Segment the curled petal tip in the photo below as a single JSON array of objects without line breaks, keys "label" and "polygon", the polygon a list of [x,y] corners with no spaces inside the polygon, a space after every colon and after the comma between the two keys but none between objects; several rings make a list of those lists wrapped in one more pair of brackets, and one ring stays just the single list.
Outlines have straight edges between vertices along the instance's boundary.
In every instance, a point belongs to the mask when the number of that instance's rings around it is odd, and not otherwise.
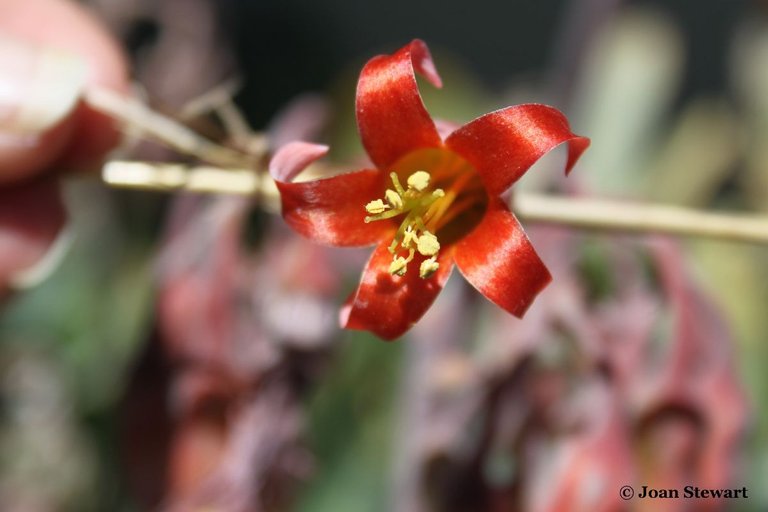
[{"label": "curled petal tip", "polygon": [[443,85],[442,80],[432,59],[431,54],[425,42],[419,39],[416,39],[411,42],[411,50],[412,60],[415,70],[426,78],[429,83],[437,88],[442,88]]},{"label": "curled petal tip", "polygon": [[342,328],[347,328],[349,322],[349,318],[352,310],[352,301],[354,298],[354,293],[348,300],[341,308],[339,311],[338,320],[339,318],[339,326]]},{"label": "curled petal tip", "polygon": [[277,151],[271,160],[269,166],[270,175],[277,181],[285,182],[289,182],[298,174],[313,162],[327,154],[329,147],[325,145],[296,141],[284,145]]},{"label": "curled petal tip", "polygon": [[459,128],[446,138],[446,146],[471,162],[480,175],[489,192],[493,194],[501,194],[515,182],[540,158],[545,154],[564,143],[569,145],[566,173],[568,173],[589,144],[589,139],[577,135],[572,132],[565,116],[555,108],[539,104],[523,104],[498,110],[480,117]]},{"label": "curled petal tip", "polygon": [[442,146],[442,141],[433,121],[422,102],[415,73],[423,74],[429,82],[438,87],[442,84],[425,43],[415,40],[391,55],[380,55],[368,61],[361,72],[356,92],[356,118],[363,144],[373,163],[380,169],[385,169],[410,152],[422,148],[436,148]]},{"label": "curled petal tip", "polygon": [[574,138],[569,141],[568,157],[565,170],[566,176],[569,175],[578,160],[585,150],[590,146],[591,142],[589,138],[580,136]]}]

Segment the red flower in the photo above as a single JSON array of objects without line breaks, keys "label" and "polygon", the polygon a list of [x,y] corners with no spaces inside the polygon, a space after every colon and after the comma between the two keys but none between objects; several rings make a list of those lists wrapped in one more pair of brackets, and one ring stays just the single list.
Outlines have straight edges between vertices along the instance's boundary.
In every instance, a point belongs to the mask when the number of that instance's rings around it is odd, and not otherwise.
[{"label": "red flower", "polygon": [[296,231],[318,242],[338,246],[360,246],[377,244],[356,291],[351,295],[341,312],[342,327],[369,330],[388,340],[403,334],[425,313],[447,280],[455,263],[468,281],[492,302],[519,317],[552,278],[514,216],[500,197],[540,157],[565,141],[570,143],[566,173],[589,144],[589,140],[572,134],[565,116],[552,107],[535,104],[517,105],[486,114],[459,128],[443,139],[421,100],[414,72],[419,71],[433,86],[442,86],[425,42],[415,40],[392,55],[375,57],[364,66],[358,83],[356,103],[357,123],[365,149],[376,167],[309,182],[292,183],[292,178],[327,151],[327,147],[297,142],[283,147],[274,157],[269,168],[280,190],[284,218]]}]

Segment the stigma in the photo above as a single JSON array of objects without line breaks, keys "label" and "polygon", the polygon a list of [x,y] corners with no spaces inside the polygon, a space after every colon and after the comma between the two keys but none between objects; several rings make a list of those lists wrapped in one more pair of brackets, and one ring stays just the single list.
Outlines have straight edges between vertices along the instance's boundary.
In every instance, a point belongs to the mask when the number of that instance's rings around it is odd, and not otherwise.
[{"label": "stigma", "polygon": [[433,275],[439,268],[437,260],[440,244],[436,235],[429,230],[427,226],[435,209],[433,205],[446,194],[442,189],[429,190],[431,176],[427,171],[419,170],[410,175],[406,180],[407,188],[403,188],[395,171],[389,174],[394,188],[385,190],[384,198],[371,201],[364,206],[369,215],[364,218],[366,223],[405,215],[389,247],[389,251],[394,256],[389,268],[390,274],[401,276],[406,274],[409,264],[414,258],[417,252],[428,259],[423,260],[419,268],[419,277],[426,279]]}]

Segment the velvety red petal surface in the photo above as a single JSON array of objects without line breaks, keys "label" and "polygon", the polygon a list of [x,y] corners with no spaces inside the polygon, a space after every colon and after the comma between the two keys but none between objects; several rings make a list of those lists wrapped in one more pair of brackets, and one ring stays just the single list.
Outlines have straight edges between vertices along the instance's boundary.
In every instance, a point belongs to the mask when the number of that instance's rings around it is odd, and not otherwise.
[{"label": "velvety red petal surface", "polygon": [[319,243],[338,246],[362,246],[375,244],[395,229],[391,222],[374,222],[367,224],[363,221],[366,216],[365,204],[381,197],[385,188],[386,174],[378,170],[364,170],[307,182],[293,183],[289,181],[307,166],[327,152],[326,146],[300,142],[286,144],[276,153],[270,163],[270,173],[275,180],[281,199],[283,216],[287,223],[299,233]]},{"label": "velvety red petal surface", "polygon": [[566,117],[555,108],[538,104],[526,104],[505,108],[482,116],[459,128],[446,139],[446,146],[466,159],[476,168],[489,192],[493,194],[499,194],[505,191],[527,171],[539,158],[562,143],[569,142],[569,152],[565,173],[569,172],[579,157],[589,145],[589,139],[575,135],[571,131]]},{"label": "velvety red petal surface", "polygon": [[319,243],[337,246],[360,246],[371,245],[386,237],[397,228],[391,223],[382,221],[365,224],[364,219],[367,214],[364,207],[368,202],[380,198],[385,187],[386,174],[377,170],[362,170],[355,172],[309,182],[293,183],[277,182],[282,201],[283,217],[290,226],[301,234]]},{"label": "velvety red petal surface", "polygon": [[421,99],[415,77],[414,70],[424,75],[428,81],[437,87],[442,85],[426,45],[423,41],[415,40],[392,55],[381,55],[370,60],[362,70],[357,86],[356,105],[357,122],[362,142],[372,161],[379,168],[385,170],[402,156],[416,149],[441,146],[441,139],[435,126]]},{"label": "velvety red petal surface", "polygon": [[424,258],[418,255],[410,265],[404,277],[394,276],[388,272],[393,255],[388,251],[389,242],[377,246],[365,269],[358,289],[350,298],[341,311],[340,322],[343,328],[367,330],[386,340],[393,340],[401,335],[423,316],[447,281],[453,266],[451,251],[443,251],[439,258],[440,268],[434,275],[427,279],[420,279],[418,269]]},{"label": "velvety red petal surface", "polygon": [[505,310],[518,317],[523,315],[539,292],[551,281],[551,275],[535,251],[519,222],[500,200],[493,200],[489,205],[483,220],[473,231],[459,242],[455,248],[455,262],[466,279],[487,298]]}]

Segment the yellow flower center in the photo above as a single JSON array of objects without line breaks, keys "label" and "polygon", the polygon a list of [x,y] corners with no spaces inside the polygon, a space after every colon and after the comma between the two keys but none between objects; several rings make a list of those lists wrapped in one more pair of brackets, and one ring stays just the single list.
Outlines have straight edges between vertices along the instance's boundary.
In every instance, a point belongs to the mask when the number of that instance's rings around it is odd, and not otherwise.
[{"label": "yellow flower center", "polygon": [[[393,186],[385,191],[383,198],[374,200],[365,205],[366,212],[365,223],[403,216],[389,249],[393,258],[388,271],[393,275],[405,275],[417,252],[425,258],[419,266],[420,278],[430,278],[439,268],[438,258],[442,239],[445,244],[451,244],[472,230],[482,216],[488,201],[487,195],[474,168],[457,155],[446,149],[430,149],[416,150],[394,164],[390,176]],[[402,187],[401,180],[405,182],[406,187]]]},{"label": "yellow flower center", "polygon": [[[419,170],[410,175],[407,180],[407,188],[403,188],[396,172],[390,174],[394,190],[386,189],[384,200],[378,199],[370,202],[364,207],[370,215],[365,217],[365,223],[391,218],[405,214],[405,218],[401,223],[389,248],[394,257],[389,269],[390,274],[402,276],[407,272],[407,266],[414,258],[416,252],[429,257],[420,265],[420,277],[426,278],[432,275],[439,267],[436,258],[440,249],[440,244],[435,234],[431,233],[426,226],[432,206],[445,195],[443,189],[428,190],[431,178],[429,173]],[[401,254],[407,250],[407,257]]]}]

